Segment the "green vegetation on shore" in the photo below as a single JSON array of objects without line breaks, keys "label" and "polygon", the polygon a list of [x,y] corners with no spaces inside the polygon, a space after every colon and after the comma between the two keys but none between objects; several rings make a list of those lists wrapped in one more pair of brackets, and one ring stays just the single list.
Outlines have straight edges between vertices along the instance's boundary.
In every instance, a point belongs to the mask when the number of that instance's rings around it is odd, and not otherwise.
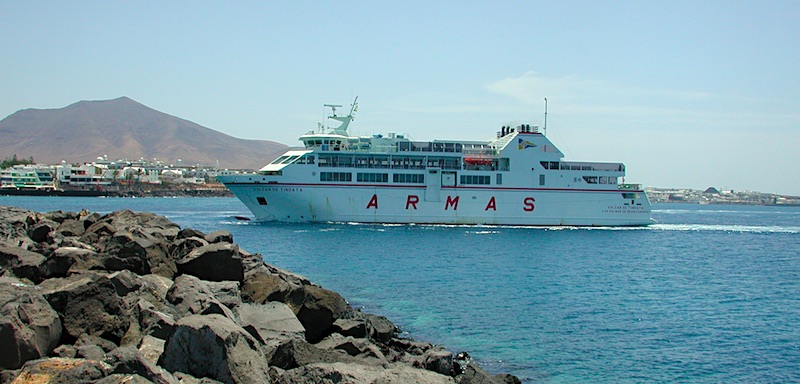
[{"label": "green vegetation on shore", "polygon": [[11,167],[15,165],[26,165],[35,164],[34,160],[32,156],[27,159],[19,159],[15,153],[12,157],[4,159],[0,163],[0,169],[5,169]]}]

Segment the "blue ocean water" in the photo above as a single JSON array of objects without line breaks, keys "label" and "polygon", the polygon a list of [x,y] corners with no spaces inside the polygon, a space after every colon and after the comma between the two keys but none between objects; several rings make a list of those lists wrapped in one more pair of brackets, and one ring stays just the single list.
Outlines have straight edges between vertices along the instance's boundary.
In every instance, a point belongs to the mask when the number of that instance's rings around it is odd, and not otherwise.
[{"label": "blue ocean water", "polygon": [[325,287],[341,293],[353,305],[390,318],[413,338],[441,344],[453,351],[467,351],[490,372],[510,372],[531,383],[657,382],[800,382],[800,207],[769,207],[706,205],[654,205],[653,217],[660,223],[646,228],[532,228],[481,226],[447,226],[253,223],[232,218],[251,214],[234,198],[138,198],[0,197],[0,203],[39,211],[87,209],[103,213],[125,208],[159,213],[184,226],[206,231],[228,229],[243,249],[263,255],[266,262],[303,275]]}]

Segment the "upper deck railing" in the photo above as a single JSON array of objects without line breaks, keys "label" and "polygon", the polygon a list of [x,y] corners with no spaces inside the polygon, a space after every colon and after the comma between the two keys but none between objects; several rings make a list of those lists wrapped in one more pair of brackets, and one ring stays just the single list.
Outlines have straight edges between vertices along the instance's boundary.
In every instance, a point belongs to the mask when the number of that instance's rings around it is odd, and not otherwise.
[{"label": "upper deck railing", "polygon": [[625,168],[624,164],[618,163],[584,162],[567,162],[563,161],[559,162],[552,162],[542,161],[541,164],[545,169],[556,170],[568,170],[591,171],[618,172],[624,172]]}]

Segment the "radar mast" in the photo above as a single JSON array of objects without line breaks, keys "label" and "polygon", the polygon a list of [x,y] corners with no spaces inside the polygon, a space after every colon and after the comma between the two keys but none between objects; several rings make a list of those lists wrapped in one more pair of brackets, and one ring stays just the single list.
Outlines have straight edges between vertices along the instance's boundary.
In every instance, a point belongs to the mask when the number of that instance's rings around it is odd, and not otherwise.
[{"label": "radar mast", "polygon": [[331,108],[332,114],[328,117],[334,120],[340,121],[341,125],[333,129],[333,133],[345,136],[348,134],[347,131],[350,122],[354,120],[354,114],[357,110],[357,102],[358,96],[356,96],[351,106],[351,110],[347,116],[336,116],[336,108],[342,107],[342,105],[332,104],[324,104],[325,107]]}]

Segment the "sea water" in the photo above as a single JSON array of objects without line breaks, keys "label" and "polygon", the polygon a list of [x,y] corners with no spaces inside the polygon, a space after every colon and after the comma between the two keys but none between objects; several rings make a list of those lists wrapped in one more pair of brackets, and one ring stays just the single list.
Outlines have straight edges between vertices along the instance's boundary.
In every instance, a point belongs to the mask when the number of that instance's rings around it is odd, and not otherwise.
[{"label": "sea water", "polygon": [[491,373],[509,372],[531,383],[662,382],[800,382],[800,207],[767,207],[711,205],[654,205],[653,216],[659,223],[645,228],[529,228],[494,226],[466,226],[256,223],[233,218],[251,214],[234,198],[135,198],[0,197],[0,204],[41,211],[86,209],[104,213],[124,208],[161,214],[181,225],[207,232],[222,229],[230,231],[241,248],[261,254],[266,262],[303,275],[322,286],[340,293],[355,307],[391,318],[409,337],[442,345],[453,352],[466,351]]}]

